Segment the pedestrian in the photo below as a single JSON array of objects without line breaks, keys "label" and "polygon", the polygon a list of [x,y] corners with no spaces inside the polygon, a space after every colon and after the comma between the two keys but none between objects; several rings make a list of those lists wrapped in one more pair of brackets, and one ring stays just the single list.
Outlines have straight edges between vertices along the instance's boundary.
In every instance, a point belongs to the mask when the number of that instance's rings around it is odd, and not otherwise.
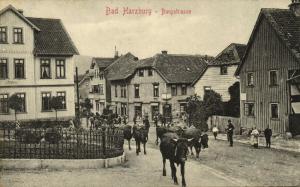
[{"label": "pedestrian", "polygon": [[[91,125],[90,128],[93,128],[94,126],[94,117],[92,115],[89,120],[90,120]],[[87,127],[88,129],[88,125],[87,123]]]},{"label": "pedestrian", "polygon": [[256,127],[252,130],[251,134],[252,144],[254,147],[254,148],[258,148],[259,138],[259,132],[256,128]]},{"label": "pedestrian", "polygon": [[217,135],[219,131],[217,127],[215,125],[212,130],[215,140],[216,140]]},{"label": "pedestrian", "polygon": [[233,145],[233,140],[234,126],[231,121],[232,120],[228,120],[228,122],[227,131],[230,144],[231,148]]},{"label": "pedestrian", "polygon": [[166,118],[164,114],[162,117],[162,124],[165,128],[166,124]]},{"label": "pedestrian", "polygon": [[136,115],[134,115],[133,120],[134,125],[136,125],[137,119]]},{"label": "pedestrian", "polygon": [[266,147],[269,148],[270,148],[271,144],[271,141],[272,131],[269,127],[269,125],[264,131],[264,133],[266,141]]}]

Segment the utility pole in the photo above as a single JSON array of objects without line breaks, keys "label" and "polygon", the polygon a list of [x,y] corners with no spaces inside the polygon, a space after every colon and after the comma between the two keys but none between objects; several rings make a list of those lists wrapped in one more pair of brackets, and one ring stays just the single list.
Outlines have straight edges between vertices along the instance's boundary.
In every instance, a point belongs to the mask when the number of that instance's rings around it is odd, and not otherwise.
[{"label": "utility pole", "polygon": [[[78,67],[76,67],[76,87],[77,101],[77,107],[76,105],[77,114],[76,119],[77,117],[77,122],[81,121],[80,120],[80,110],[79,95],[79,87],[78,72]],[[77,125],[79,125],[78,123]]]}]

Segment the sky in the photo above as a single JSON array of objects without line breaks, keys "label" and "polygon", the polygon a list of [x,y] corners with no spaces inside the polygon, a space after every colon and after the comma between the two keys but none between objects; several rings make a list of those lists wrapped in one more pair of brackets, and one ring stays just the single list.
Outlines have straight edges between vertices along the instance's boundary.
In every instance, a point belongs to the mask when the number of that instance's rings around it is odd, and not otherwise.
[{"label": "sky", "polygon": [[[171,54],[203,54],[215,56],[231,43],[247,43],[261,8],[287,8],[291,1],[289,0],[162,0],[72,0],[0,0],[0,10],[10,4],[19,9],[23,9],[25,16],[33,17],[57,18],[61,19],[79,51],[80,55],[99,57],[113,57],[115,45],[120,54],[124,54],[130,52],[141,59],[155,55],[163,50],[167,50]],[[128,8],[133,9],[152,9],[152,15],[127,15],[123,16],[123,8]],[[177,15],[161,15],[161,9],[170,9],[191,10],[191,14]],[[107,7],[114,9],[118,8],[118,14],[111,15],[106,15]]]}]

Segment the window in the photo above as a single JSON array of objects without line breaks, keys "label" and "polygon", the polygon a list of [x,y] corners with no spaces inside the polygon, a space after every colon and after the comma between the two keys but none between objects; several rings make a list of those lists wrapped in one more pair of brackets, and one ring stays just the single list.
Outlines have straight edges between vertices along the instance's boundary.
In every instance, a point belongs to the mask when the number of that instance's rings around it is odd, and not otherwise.
[{"label": "window", "polygon": [[13,31],[13,42],[18,44],[22,44],[23,42],[23,29],[21,28],[14,28]]},{"label": "window", "polygon": [[23,79],[25,78],[24,63],[24,59],[14,59],[15,71],[15,78],[18,79]]},{"label": "window", "polygon": [[98,85],[99,91],[98,93],[101,95],[104,95],[104,91],[103,84],[100,84]]},{"label": "window", "polygon": [[127,115],[127,105],[125,103],[121,103],[121,115]]},{"label": "window", "polygon": [[204,94],[208,91],[212,90],[211,89],[211,86],[205,86],[203,87],[204,89]]},{"label": "window", "polygon": [[245,103],[244,107],[245,115],[246,116],[254,116],[254,103]]},{"label": "window", "polygon": [[247,85],[250,86],[254,86],[254,77],[252,71],[251,73],[247,73]]},{"label": "window", "polygon": [[61,79],[65,78],[65,60],[63,59],[57,59],[56,62],[56,78]]},{"label": "window", "polygon": [[41,71],[40,69],[41,75],[41,79],[50,79],[51,77],[51,72],[50,59],[41,59]]},{"label": "window", "polygon": [[271,118],[274,119],[278,119],[279,117],[279,110],[278,103],[271,103],[270,107],[271,113]]},{"label": "window", "polygon": [[42,93],[42,111],[50,111],[51,109],[50,101],[51,99],[51,93],[49,92],[44,92],[46,93]]},{"label": "window", "polygon": [[177,94],[177,85],[172,85],[171,88],[171,94],[172,96],[176,96]]},{"label": "window", "polygon": [[142,77],[144,76],[144,71],[145,70],[141,69],[139,71],[139,76]]},{"label": "window", "polygon": [[182,85],[181,88],[181,95],[186,95],[187,93],[187,89],[186,85]]},{"label": "window", "polygon": [[0,112],[1,114],[5,114],[9,113],[8,102],[8,94],[0,94]]},{"label": "window", "polygon": [[17,110],[17,112],[22,113],[22,112],[26,112],[26,100],[25,93],[17,93],[17,95],[20,99],[21,97],[21,105],[20,110]]},{"label": "window", "polygon": [[96,111],[100,111],[100,104],[99,100],[97,100],[95,101],[96,105]]},{"label": "window", "polygon": [[0,43],[7,43],[7,27],[0,27]]},{"label": "window", "polygon": [[0,59],[0,79],[7,79],[8,77],[8,70],[7,59]]},{"label": "window", "polygon": [[154,83],[153,86],[153,96],[155,97],[159,97],[159,84],[158,83]]},{"label": "window", "polygon": [[99,77],[100,80],[103,80],[104,78],[104,74],[102,72]]},{"label": "window", "polygon": [[66,92],[57,92],[57,97],[59,97],[61,102],[61,104],[59,108],[60,109],[66,109]]},{"label": "window", "polygon": [[220,74],[223,75],[227,75],[228,74],[227,67],[228,66],[221,66],[220,69]]},{"label": "window", "polygon": [[134,91],[135,95],[135,98],[139,98],[140,97],[139,92],[139,85],[134,85],[135,89],[135,93]]},{"label": "window", "polygon": [[118,97],[117,86],[116,84],[115,87],[115,97]]},{"label": "window", "polygon": [[121,97],[126,98],[126,86],[125,85],[121,85]]},{"label": "window", "polygon": [[269,72],[269,76],[270,86],[274,86],[278,85],[277,75],[277,71],[275,70],[273,70]]},{"label": "window", "polygon": [[153,72],[152,69],[149,69],[148,72],[148,76],[153,76]]}]

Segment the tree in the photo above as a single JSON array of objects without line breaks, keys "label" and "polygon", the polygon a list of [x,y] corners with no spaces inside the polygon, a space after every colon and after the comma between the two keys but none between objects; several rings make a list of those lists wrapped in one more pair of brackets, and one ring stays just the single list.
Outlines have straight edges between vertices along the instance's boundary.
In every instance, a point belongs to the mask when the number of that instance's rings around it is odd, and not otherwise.
[{"label": "tree", "polygon": [[57,120],[57,110],[61,109],[63,104],[63,102],[61,98],[62,97],[54,96],[52,98],[51,96],[50,104],[51,108],[55,110],[56,116],[56,122]]},{"label": "tree", "polygon": [[213,115],[223,115],[223,104],[222,100],[221,95],[213,90],[207,90],[204,95],[203,102],[204,102],[205,110],[207,115],[207,119]]},{"label": "tree", "polygon": [[207,130],[207,121],[206,123],[207,114],[206,114],[204,102],[199,99],[201,99],[199,96],[195,95],[187,98],[187,106],[186,110],[188,119],[188,125],[190,126],[192,125],[202,130]]},{"label": "tree", "polygon": [[82,104],[81,102],[81,106],[83,107],[86,112],[86,116],[87,124],[88,126],[88,119],[90,115],[91,111],[91,110],[93,106],[90,99],[88,98],[86,98]]},{"label": "tree", "polygon": [[226,110],[224,111],[226,115],[234,117],[239,117],[240,115],[240,84],[239,82],[235,82],[233,85],[228,88],[228,91],[230,95],[230,99],[227,103],[226,106]]},{"label": "tree", "polygon": [[17,94],[13,94],[13,95],[9,97],[8,103],[8,107],[14,110],[15,112],[15,121],[17,121],[17,112],[22,110],[22,100]]}]

